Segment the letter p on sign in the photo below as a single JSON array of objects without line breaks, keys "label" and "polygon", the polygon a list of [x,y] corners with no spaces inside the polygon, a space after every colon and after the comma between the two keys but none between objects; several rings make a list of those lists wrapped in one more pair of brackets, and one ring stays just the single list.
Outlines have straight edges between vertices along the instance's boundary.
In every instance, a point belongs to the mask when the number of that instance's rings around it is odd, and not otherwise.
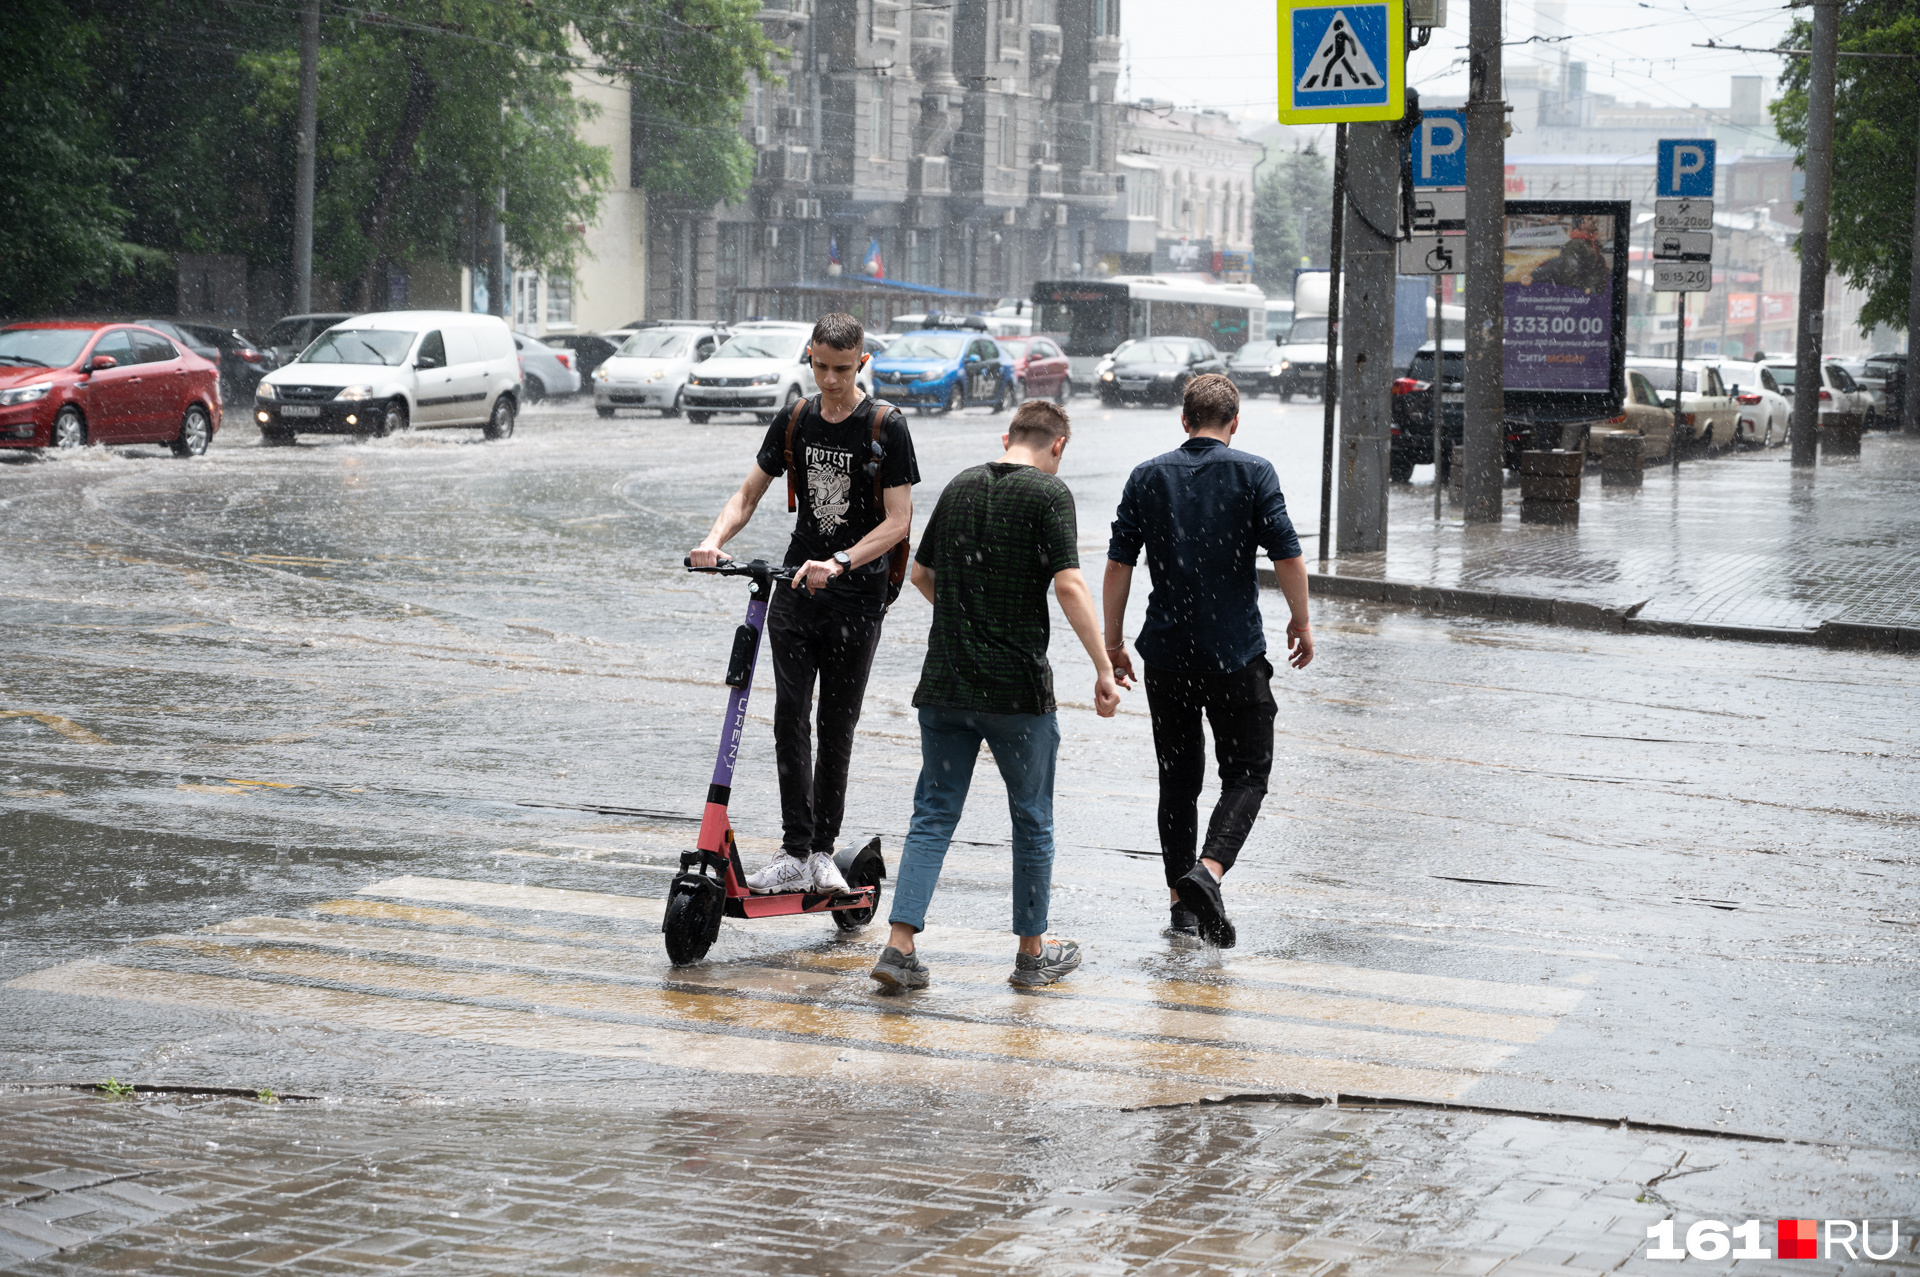
[{"label": "letter p on sign", "polygon": [[1423,110],[1419,127],[1412,134],[1414,185],[1418,187],[1457,187],[1465,185],[1465,128],[1464,113],[1457,110]]},{"label": "letter p on sign", "polygon": [[1664,198],[1695,198],[1712,199],[1714,192],[1715,143],[1713,139],[1667,140],[1658,142],[1657,196]]}]

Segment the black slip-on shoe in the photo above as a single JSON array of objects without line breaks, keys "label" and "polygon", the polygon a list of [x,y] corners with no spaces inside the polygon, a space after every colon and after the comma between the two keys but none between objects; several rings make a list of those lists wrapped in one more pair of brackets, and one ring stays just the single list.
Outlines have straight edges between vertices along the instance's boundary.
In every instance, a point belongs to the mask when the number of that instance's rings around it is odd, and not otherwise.
[{"label": "black slip-on shoe", "polygon": [[1199,934],[1196,916],[1182,904],[1177,904],[1170,907],[1170,921],[1165,933],[1169,937],[1198,940]]},{"label": "black slip-on shoe", "polygon": [[1200,935],[1204,940],[1218,948],[1225,949],[1235,947],[1237,934],[1225,911],[1219,885],[1205,865],[1196,863],[1190,871],[1175,883],[1174,888],[1184,905],[1195,917]]}]

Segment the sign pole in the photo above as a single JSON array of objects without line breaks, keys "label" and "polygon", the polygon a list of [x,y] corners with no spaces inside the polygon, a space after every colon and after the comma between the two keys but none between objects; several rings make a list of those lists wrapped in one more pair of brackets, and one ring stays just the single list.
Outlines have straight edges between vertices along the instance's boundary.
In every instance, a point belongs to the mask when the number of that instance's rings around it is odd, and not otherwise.
[{"label": "sign pole", "polygon": [[1805,183],[1802,226],[1799,242],[1801,265],[1795,359],[1796,383],[1790,426],[1791,465],[1810,468],[1816,464],[1817,434],[1825,294],[1829,267],[1828,244],[1839,0],[1813,0],[1812,32],[1808,90],[1807,130],[1804,161]]},{"label": "sign pole", "polygon": [[1669,463],[1674,476],[1677,480],[1679,469],[1684,396],[1684,353],[1687,307],[1687,293],[1683,291],[1677,294],[1678,302],[1676,340],[1676,383],[1674,405],[1673,431],[1669,449]]},{"label": "sign pole", "polygon": [[1472,0],[1469,12],[1469,96],[1466,106],[1466,322],[1463,388],[1463,492],[1468,523],[1500,523],[1503,513],[1503,468],[1505,445],[1504,389],[1505,113],[1503,101],[1501,0]]},{"label": "sign pole", "polygon": [[1433,513],[1436,521],[1442,517],[1442,492],[1446,476],[1443,462],[1444,342],[1444,323],[1442,315],[1442,300],[1441,275],[1434,274],[1432,284],[1433,318],[1431,327],[1434,341],[1435,369],[1431,390],[1432,457],[1434,468],[1434,490]]},{"label": "sign pole", "polygon": [[1347,125],[1343,122],[1336,124],[1330,240],[1330,268],[1326,357],[1323,373],[1323,436],[1320,510],[1319,515],[1319,561],[1324,571],[1330,556],[1336,406],[1338,387],[1338,332],[1339,328],[1345,194],[1348,157]]}]

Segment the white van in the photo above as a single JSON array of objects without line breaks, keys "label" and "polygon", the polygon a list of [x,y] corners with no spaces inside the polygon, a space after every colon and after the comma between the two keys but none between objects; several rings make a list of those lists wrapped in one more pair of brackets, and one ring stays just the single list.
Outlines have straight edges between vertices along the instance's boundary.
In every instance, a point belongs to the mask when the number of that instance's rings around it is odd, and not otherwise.
[{"label": "white van", "polygon": [[442,311],[404,311],[357,315],[325,330],[293,362],[266,375],[256,389],[254,415],[267,445],[287,444],[302,432],[384,436],[413,427],[481,427],[489,440],[512,435],[520,394],[520,368],[511,330],[496,316]]}]

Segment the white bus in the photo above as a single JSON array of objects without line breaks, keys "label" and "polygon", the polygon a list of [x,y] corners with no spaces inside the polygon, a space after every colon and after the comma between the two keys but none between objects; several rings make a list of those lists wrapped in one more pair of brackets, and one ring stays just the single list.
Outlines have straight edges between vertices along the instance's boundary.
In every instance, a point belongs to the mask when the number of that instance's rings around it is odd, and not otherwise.
[{"label": "white bus", "polygon": [[1183,336],[1205,338],[1225,354],[1266,337],[1267,299],[1260,289],[1249,284],[1172,283],[1153,276],[1118,276],[1106,279],[1042,281],[1033,286],[1034,317],[1033,332],[1058,340],[1070,362],[1072,380],[1077,388],[1092,391],[1099,362],[1126,340],[1157,336]]}]

